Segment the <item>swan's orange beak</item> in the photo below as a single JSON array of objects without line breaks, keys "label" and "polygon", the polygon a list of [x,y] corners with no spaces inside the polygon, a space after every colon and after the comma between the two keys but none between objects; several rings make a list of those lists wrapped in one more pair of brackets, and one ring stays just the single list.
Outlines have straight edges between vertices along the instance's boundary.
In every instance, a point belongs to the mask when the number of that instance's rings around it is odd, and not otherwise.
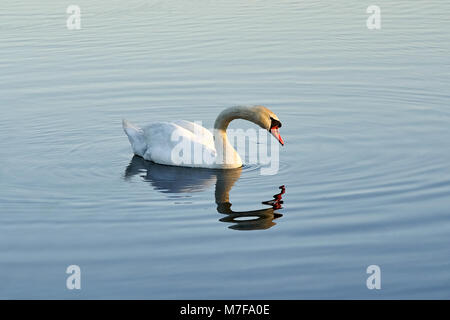
[{"label": "swan's orange beak", "polygon": [[280,144],[284,146],[284,142],[279,132],[278,127],[275,126],[270,129],[271,134],[280,142]]}]

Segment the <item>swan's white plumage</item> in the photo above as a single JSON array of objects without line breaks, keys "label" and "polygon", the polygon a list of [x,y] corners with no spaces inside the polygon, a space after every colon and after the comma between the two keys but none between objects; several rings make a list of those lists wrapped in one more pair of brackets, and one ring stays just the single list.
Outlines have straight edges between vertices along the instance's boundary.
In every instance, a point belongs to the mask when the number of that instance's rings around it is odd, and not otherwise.
[{"label": "swan's white plumage", "polygon": [[[216,154],[215,150],[213,134],[205,128],[195,123],[183,120],[171,122],[156,122],[141,128],[137,127],[124,119],[123,124],[124,130],[128,137],[134,153],[142,157],[147,160],[152,161],[156,163],[168,165],[180,165],[174,162],[172,152],[182,139],[195,149],[207,151],[213,156]],[[220,166],[212,164],[193,163],[183,166],[198,167],[206,167],[212,168]]]},{"label": "swan's white plumage", "polygon": [[123,124],[123,128],[128,137],[129,140],[132,147],[133,151],[135,154],[143,157],[143,155],[147,149],[147,143],[145,140],[144,131],[140,128],[136,126],[135,126],[130,122],[124,119],[122,123]]},{"label": "swan's white plumage", "polygon": [[196,123],[184,120],[178,120],[173,122],[175,124],[187,130],[188,130],[194,134],[197,140],[198,140],[207,147],[212,150],[215,150],[213,133],[207,129],[200,125]]}]

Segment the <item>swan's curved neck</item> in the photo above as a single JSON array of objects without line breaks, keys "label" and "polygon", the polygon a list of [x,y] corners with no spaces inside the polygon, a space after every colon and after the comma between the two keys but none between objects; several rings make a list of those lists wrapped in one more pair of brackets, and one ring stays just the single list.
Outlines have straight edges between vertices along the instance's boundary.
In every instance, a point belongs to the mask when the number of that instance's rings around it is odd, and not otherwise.
[{"label": "swan's curved neck", "polygon": [[217,155],[218,159],[223,163],[225,167],[232,164],[236,166],[242,166],[242,161],[239,155],[230,143],[227,135],[226,131],[230,122],[235,119],[243,119],[248,120],[252,122],[256,122],[254,112],[250,109],[246,107],[241,107],[233,107],[226,109],[220,113],[215,122],[214,127],[214,138]]},{"label": "swan's curved neck", "polygon": [[255,114],[250,108],[241,106],[237,106],[235,107],[227,108],[219,114],[215,121],[214,129],[226,131],[229,124],[232,120],[239,119],[244,119],[255,123]]}]

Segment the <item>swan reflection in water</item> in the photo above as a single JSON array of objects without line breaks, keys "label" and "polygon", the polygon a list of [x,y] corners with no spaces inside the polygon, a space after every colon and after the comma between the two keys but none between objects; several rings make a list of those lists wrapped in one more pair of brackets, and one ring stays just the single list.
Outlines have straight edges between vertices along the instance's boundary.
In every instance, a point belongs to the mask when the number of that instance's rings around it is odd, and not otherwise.
[{"label": "swan reflection in water", "polygon": [[237,230],[259,230],[268,229],[277,224],[272,221],[283,215],[274,211],[282,208],[282,196],[285,191],[284,185],[279,187],[280,192],[274,195],[272,200],[267,201],[263,201],[262,204],[270,206],[264,209],[244,211],[232,211],[229,198],[229,194],[234,184],[240,177],[243,168],[223,170],[218,169],[188,168],[181,167],[160,165],[146,160],[138,156],[134,156],[125,171],[125,179],[128,179],[136,175],[140,175],[144,180],[149,182],[154,188],[160,192],[167,193],[187,193],[196,192],[204,190],[215,183],[215,198],[218,213],[226,215],[218,221],[232,224],[229,228]]}]

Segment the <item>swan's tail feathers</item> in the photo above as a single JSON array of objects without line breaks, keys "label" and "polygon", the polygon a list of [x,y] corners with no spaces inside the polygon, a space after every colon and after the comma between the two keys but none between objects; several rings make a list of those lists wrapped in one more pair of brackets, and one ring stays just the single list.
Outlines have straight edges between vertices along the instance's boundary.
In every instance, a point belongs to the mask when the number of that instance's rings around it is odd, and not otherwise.
[{"label": "swan's tail feathers", "polygon": [[144,131],[140,128],[134,125],[130,122],[124,119],[123,119],[122,123],[123,127],[124,130],[127,135],[131,145],[134,153],[139,156],[143,157],[147,149],[147,144],[145,140],[145,138]]}]

